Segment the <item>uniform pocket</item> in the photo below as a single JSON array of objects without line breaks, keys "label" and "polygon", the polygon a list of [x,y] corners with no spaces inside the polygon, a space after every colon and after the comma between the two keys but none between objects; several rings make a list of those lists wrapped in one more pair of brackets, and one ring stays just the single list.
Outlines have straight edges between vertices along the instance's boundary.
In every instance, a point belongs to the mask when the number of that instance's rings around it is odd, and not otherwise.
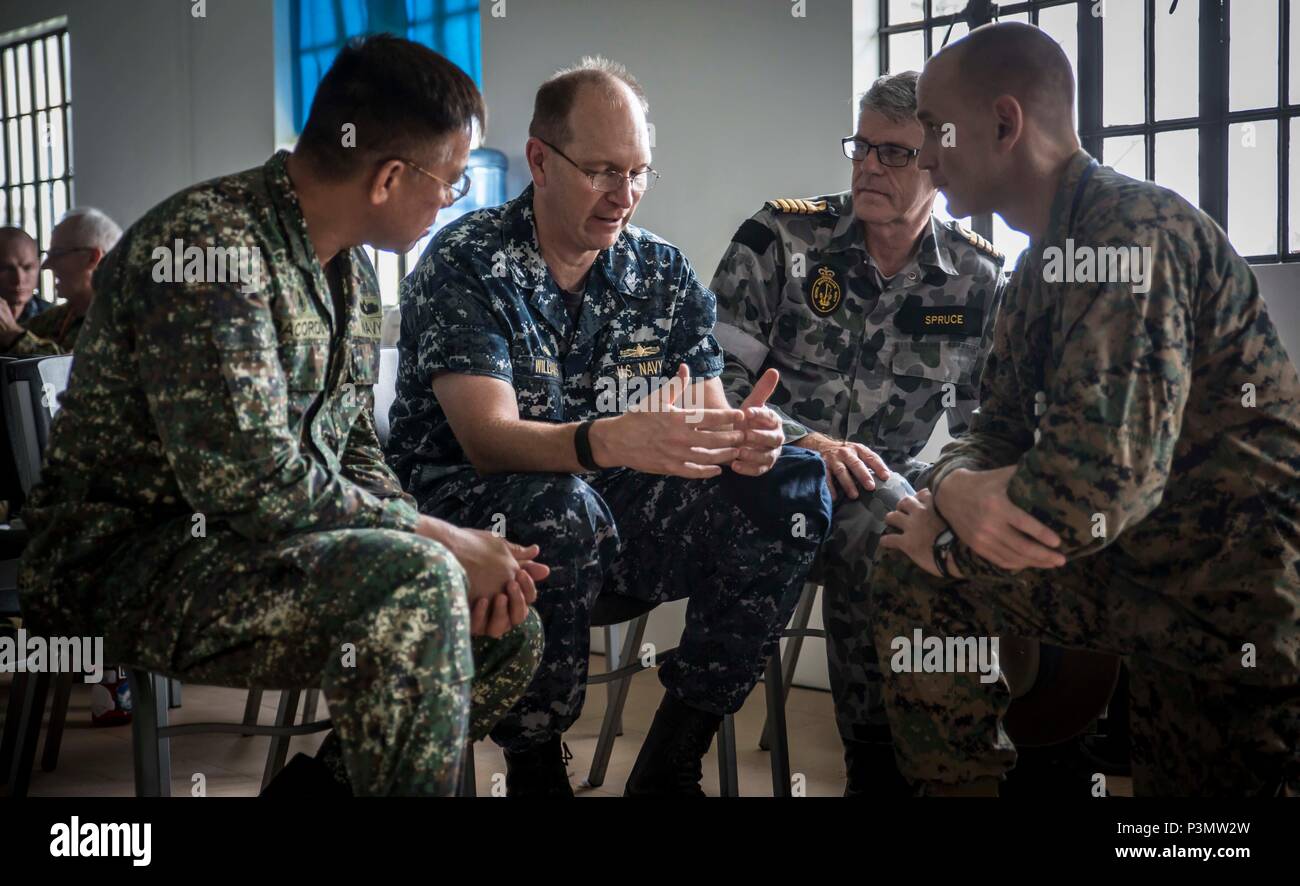
[{"label": "uniform pocket", "polygon": [[231,404],[240,430],[247,431],[285,424],[287,420],[287,393],[284,374],[277,349],[273,347],[229,347],[219,345],[221,369],[228,389]]},{"label": "uniform pocket", "polygon": [[379,340],[354,340],[350,346],[350,372],[352,382],[358,385],[372,386],[377,383],[379,372]]},{"label": "uniform pocket", "polygon": [[790,366],[809,363],[843,373],[847,371],[854,352],[849,331],[834,321],[815,318],[807,308],[783,304],[776,318],[769,339],[771,351],[778,361]]},{"label": "uniform pocket", "polygon": [[891,367],[893,375],[943,382],[957,383],[968,377],[978,356],[978,346],[959,341],[899,342],[893,357]]},{"label": "uniform pocket", "polygon": [[282,345],[280,351],[289,390],[297,392],[318,392],[323,390],[328,369],[328,342],[309,341]]}]

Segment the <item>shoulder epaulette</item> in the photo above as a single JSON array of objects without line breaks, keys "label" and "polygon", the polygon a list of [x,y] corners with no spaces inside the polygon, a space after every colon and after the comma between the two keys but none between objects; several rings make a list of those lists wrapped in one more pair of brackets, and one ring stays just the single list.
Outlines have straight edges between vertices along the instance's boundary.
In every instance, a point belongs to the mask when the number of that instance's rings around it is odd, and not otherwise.
[{"label": "shoulder epaulette", "polygon": [[814,214],[828,211],[829,206],[826,200],[811,201],[805,199],[789,198],[781,198],[767,201],[764,207],[785,213],[800,214]]},{"label": "shoulder epaulette", "polygon": [[964,239],[977,249],[987,254],[1000,264],[1005,261],[1005,254],[994,247],[991,243],[981,236],[958,223],[953,223],[953,230]]}]

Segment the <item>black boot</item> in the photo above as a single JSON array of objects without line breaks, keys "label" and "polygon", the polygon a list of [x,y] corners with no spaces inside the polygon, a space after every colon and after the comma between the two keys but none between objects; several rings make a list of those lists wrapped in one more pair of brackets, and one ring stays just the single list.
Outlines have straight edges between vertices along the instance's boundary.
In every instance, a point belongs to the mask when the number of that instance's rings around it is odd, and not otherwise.
[{"label": "black boot", "polygon": [[845,797],[900,798],[913,796],[913,790],[897,768],[892,742],[845,741],[846,782]]},{"label": "black boot", "polygon": [[508,797],[575,797],[569,781],[566,764],[572,757],[560,736],[556,735],[546,742],[521,752],[504,751],[507,766],[506,785]]},{"label": "black boot", "polygon": [[339,782],[329,768],[319,760],[299,752],[288,762],[258,796],[266,798],[295,799],[338,799],[352,797],[352,792],[347,785]]},{"label": "black boot", "polygon": [[680,701],[670,692],[666,692],[641,749],[625,789],[625,796],[706,796],[699,784],[702,778],[702,762],[722,721],[722,716],[695,709]]}]

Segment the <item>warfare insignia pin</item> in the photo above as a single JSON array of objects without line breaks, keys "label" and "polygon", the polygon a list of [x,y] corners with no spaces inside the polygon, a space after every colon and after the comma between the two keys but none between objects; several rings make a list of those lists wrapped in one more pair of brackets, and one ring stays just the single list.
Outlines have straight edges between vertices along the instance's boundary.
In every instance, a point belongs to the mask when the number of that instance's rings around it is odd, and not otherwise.
[{"label": "warfare insignia pin", "polygon": [[642,343],[638,343],[633,347],[620,350],[619,353],[620,358],[631,358],[635,359],[644,358],[656,355],[660,352],[658,345],[652,346],[648,346]]}]

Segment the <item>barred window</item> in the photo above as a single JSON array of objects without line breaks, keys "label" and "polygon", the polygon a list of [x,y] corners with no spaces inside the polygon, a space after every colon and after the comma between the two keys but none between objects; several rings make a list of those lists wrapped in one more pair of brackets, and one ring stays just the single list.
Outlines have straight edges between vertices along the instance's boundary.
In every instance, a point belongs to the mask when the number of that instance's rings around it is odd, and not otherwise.
[{"label": "barred window", "polygon": [[[1044,29],[1065,48],[1077,77],[1076,116],[1083,147],[1101,161],[1128,175],[1149,179],[1179,192],[1223,226],[1239,252],[1253,262],[1300,261],[1300,59],[1300,0],[1025,0],[992,5],[996,21],[1025,21]],[[967,33],[966,0],[875,0],[880,3],[881,72],[914,68],[947,43]],[[1027,245],[1027,238],[994,216],[971,219],[971,226],[1013,257]]]},{"label": "barred window", "polygon": [[[20,226],[37,241],[41,250],[48,249],[53,226],[73,204],[72,132],[69,52],[66,20],[59,19],[0,36],[0,226]],[[55,284],[51,272],[42,270],[39,280],[39,296],[53,301]]]}]

